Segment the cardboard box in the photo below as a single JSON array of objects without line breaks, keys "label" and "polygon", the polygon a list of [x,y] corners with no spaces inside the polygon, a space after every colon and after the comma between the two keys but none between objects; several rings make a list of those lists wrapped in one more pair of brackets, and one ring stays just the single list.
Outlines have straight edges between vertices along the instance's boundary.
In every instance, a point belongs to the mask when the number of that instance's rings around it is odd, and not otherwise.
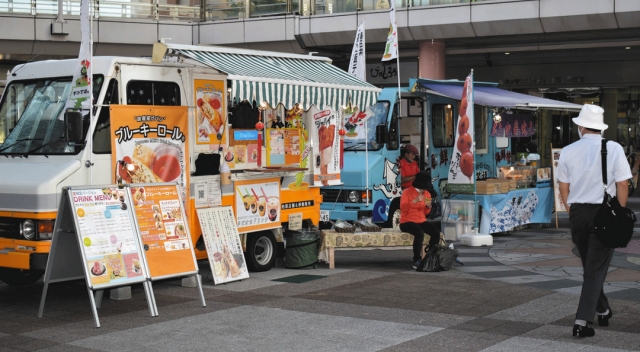
[{"label": "cardboard box", "polygon": [[[500,192],[498,193],[508,193],[510,189],[510,182],[509,180],[499,179],[489,179],[485,181],[489,183],[499,184],[500,186]],[[515,182],[514,184],[514,190],[515,188]]]}]

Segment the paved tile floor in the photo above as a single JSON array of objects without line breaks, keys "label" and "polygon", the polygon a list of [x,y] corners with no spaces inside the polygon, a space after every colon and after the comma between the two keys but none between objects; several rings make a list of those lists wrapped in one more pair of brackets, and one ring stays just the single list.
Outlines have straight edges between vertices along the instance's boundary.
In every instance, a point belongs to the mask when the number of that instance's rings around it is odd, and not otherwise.
[{"label": "paved tile floor", "polygon": [[[265,273],[251,273],[249,279],[214,287],[207,262],[200,264],[207,307],[201,306],[197,289],[180,285],[182,280],[167,280],[153,283],[159,316],[150,318],[142,285],[133,285],[131,300],[110,300],[107,292],[99,310],[101,328],[95,327],[85,284],[83,280],[50,284],[43,318],[37,318],[43,283],[22,287],[10,287],[0,282],[0,351],[364,351],[640,351],[640,225],[629,247],[615,252],[605,288],[614,312],[609,328],[596,327],[596,336],[591,338],[572,338],[571,332],[582,280],[580,263],[571,245],[566,214],[560,214],[558,227],[532,228],[494,236],[493,247],[468,247],[457,245],[463,265],[457,264],[449,272],[419,273],[411,270],[411,249],[336,250],[336,269],[331,270],[322,262],[316,269],[298,270],[275,268]],[[303,283],[290,283],[288,278],[300,274],[323,276]],[[629,205],[640,211],[640,198],[632,198]]]}]

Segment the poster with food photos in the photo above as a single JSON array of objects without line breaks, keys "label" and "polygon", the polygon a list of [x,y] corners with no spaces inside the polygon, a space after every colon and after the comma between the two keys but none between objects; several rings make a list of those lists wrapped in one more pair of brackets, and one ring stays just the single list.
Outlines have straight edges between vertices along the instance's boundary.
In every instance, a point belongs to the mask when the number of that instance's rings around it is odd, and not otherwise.
[{"label": "poster with food photos", "polygon": [[237,226],[240,232],[248,232],[276,228],[281,227],[280,216],[281,216],[280,185],[280,178],[266,178],[257,180],[238,180],[234,182],[234,202],[237,219]]},{"label": "poster with food photos", "polygon": [[130,207],[130,198],[126,193],[128,189],[108,188],[92,189],[70,190],[69,195],[76,220],[84,256],[87,275],[93,289],[124,285],[143,281],[145,267],[141,254],[140,243],[135,239],[136,233]]},{"label": "poster with food photos", "polygon": [[196,144],[208,144],[225,145],[227,137],[226,122],[226,106],[223,92],[225,84],[223,80],[208,80],[194,79],[195,103],[197,107],[196,112],[196,127],[198,132]]},{"label": "poster with food photos", "polygon": [[319,186],[338,185],[341,183],[340,178],[340,139],[338,135],[338,122],[337,113],[330,109],[319,111],[316,107],[312,107],[309,111],[312,120],[311,127],[309,131],[311,143],[314,147],[313,172],[314,170],[314,185]]},{"label": "poster with food photos", "polygon": [[249,274],[245,260],[236,222],[232,207],[216,207],[214,208],[202,208],[197,210],[200,225],[203,233],[203,237],[215,285],[249,278]]},{"label": "poster with food photos", "polygon": [[554,201],[556,212],[566,212],[566,208],[562,202],[557,178],[556,177],[556,173],[559,160],[562,148],[555,148],[551,147],[552,155],[552,173],[553,179],[554,197]]},{"label": "poster with food photos", "polygon": [[134,200],[134,209],[141,240],[145,248],[144,254],[148,263],[151,279],[174,276],[197,272],[197,265],[183,207],[179,195],[179,190],[176,184],[157,184],[153,185],[141,184],[134,184],[129,188]]}]

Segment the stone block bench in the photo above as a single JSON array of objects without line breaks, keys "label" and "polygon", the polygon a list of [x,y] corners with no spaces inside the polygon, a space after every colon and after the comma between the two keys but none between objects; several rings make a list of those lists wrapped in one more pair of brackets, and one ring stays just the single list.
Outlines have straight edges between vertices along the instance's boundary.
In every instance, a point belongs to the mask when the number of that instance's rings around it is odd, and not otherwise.
[{"label": "stone block bench", "polygon": [[[349,248],[386,247],[413,246],[413,235],[396,230],[383,228],[381,232],[365,232],[357,231],[354,233],[337,232],[333,230],[323,230],[320,234],[320,260],[328,262],[330,270],[335,268],[335,248]],[[423,245],[423,252],[430,239],[429,235],[425,234]]]}]

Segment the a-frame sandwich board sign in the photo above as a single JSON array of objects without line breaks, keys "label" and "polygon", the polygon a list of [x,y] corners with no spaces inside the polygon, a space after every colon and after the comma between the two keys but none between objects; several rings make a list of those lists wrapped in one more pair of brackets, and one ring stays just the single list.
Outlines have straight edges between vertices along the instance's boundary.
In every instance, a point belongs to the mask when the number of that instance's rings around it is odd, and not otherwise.
[{"label": "a-frame sandwich board sign", "polygon": [[179,186],[175,183],[154,183],[152,184],[133,184],[127,185],[132,197],[135,224],[138,231],[143,249],[142,253],[148,268],[151,282],[169,278],[194,276],[199,290],[202,306],[206,307],[198,266],[190,233]]},{"label": "a-frame sandwich board sign", "polygon": [[49,283],[85,278],[96,327],[100,327],[94,292],[101,292],[105,289],[142,283],[145,293],[151,316],[157,316],[157,310],[147,268],[133,216],[133,209],[129,190],[114,185],[81,187],[67,187],[63,189],[53,233],[53,237],[44,278],[44,284],[38,316],[42,317]]}]

